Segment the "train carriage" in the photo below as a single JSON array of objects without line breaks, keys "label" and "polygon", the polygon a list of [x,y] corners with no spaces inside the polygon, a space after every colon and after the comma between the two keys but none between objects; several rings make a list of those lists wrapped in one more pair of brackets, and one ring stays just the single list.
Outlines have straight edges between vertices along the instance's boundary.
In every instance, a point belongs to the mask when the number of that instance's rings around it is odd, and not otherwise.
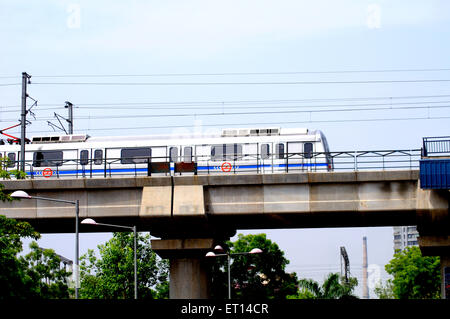
[{"label": "train carriage", "polygon": [[[102,177],[134,175],[169,175],[186,173],[199,174],[222,174],[254,172],[261,173],[276,173],[298,171],[332,171],[332,161],[327,141],[323,132],[297,128],[242,128],[240,129],[225,129],[217,134],[189,134],[182,136],[171,135],[167,136],[162,135],[118,137],[90,137],[86,135],[41,136],[31,138],[31,143],[26,145],[25,160],[26,173],[30,178],[69,177]],[[20,154],[20,145],[0,145],[0,154],[10,159],[5,169],[19,168]]]}]

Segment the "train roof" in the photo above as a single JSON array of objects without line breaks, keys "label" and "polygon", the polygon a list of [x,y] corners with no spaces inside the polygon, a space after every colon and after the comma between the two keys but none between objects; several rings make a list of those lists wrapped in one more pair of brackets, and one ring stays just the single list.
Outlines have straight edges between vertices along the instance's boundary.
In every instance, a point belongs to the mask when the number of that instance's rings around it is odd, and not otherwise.
[{"label": "train roof", "polygon": [[64,143],[79,142],[104,142],[113,140],[118,141],[129,141],[152,140],[170,139],[191,138],[208,138],[231,137],[238,137],[273,136],[298,135],[315,135],[317,131],[310,131],[306,128],[285,128],[272,127],[268,128],[229,128],[216,132],[200,132],[176,131],[172,134],[152,135],[119,136],[106,136],[92,137],[86,134],[60,135],[34,136],[32,139],[32,144]]}]

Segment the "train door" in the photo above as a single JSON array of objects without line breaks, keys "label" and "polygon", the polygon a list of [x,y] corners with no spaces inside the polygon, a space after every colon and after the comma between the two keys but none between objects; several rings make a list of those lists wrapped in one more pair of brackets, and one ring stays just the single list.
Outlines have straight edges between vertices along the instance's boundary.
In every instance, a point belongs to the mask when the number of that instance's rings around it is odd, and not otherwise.
[{"label": "train door", "polygon": [[314,147],[314,143],[310,142],[287,142],[288,153],[288,157],[287,162],[288,170],[293,171],[297,170],[306,171],[316,171],[316,163],[314,155],[315,150]]},{"label": "train door", "polygon": [[17,153],[13,152],[7,152],[6,155],[7,162],[5,163],[6,169],[13,169],[17,167],[18,169],[18,166]]},{"label": "train door", "polygon": [[77,165],[77,177],[79,172],[80,173],[82,177],[86,177],[86,175],[92,175],[90,174],[91,170],[91,167],[90,162],[91,164],[90,155],[90,151],[86,149],[82,149],[79,153],[79,159]]},{"label": "train door", "polygon": [[168,149],[168,159],[170,167],[171,172],[175,173],[175,164],[182,160],[181,153],[181,148],[178,146],[169,146]]},{"label": "train door", "polygon": [[242,144],[243,150],[242,156],[237,160],[236,165],[236,171],[254,172],[255,173],[260,172],[260,168],[261,166],[259,153],[258,148],[258,143],[246,143]]},{"label": "train door", "polygon": [[272,153],[272,172],[286,172],[287,167],[286,166],[286,152],[287,152],[285,143],[281,142],[275,142],[274,145]]},{"label": "train door", "polygon": [[309,164],[310,164],[308,160],[304,154],[304,143],[300,142],[287,142],[286,166],[286,170],[289,171],[308,170]]},{"label": "train door", "polygon": [[194,161],[197,162],[197,166],[198,174],[209,174],[209,173],[214,171],[214,167],[210,166],[211,158],[211,145],[208,145],[204,144],[202,145],[195,145],[194,150],[195,155],[194,157]]},{"label": "train door", "polygon": [[105,172],[105,162],[104,155],[105,151],[102,149],[95,149],[91,150],[90,171],[91,176],[104,176]]},{"label": "train door", "polygon": [[260,144],[259,145],[259,164],[258,162],[259,168],[259,172],[262,173],[267,173],[272,172],[272,167],[273,169],[272,162],[271,149],[272,144],[270,143],[262,143]]}]

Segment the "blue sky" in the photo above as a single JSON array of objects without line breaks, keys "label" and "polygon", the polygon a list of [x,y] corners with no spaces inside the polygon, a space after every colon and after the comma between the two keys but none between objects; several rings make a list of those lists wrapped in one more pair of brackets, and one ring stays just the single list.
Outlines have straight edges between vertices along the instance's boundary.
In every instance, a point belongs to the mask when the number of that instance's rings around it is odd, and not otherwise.
[{"label": "blue sky", "polygon": [[[347,83],[362,81],[449,80],[450,32],[450,3],[445,1],[165,1],[0,1],[0,84],[20,84],[20,74],[25,71],[32,75],[28,94],[39,102],[33,110],[37,117],[27,129],[31,136],[53,132],[47,124],[55,112],[66,117],[64,102],[68,100],[75,104],[75,132],[85,132],[92,136],[171,133],[173,128],[150,128],[157,126],[213,124],[217,127],[203,126],[203,130],[220,129],[222,124],[268,122],[273,126],[318,128],[325,132],[332,151],[420,148],[422,136],[448,136],[449,119],[443,118],[448,116],[449,97],[436,97],[450,94],[449,82],[381,83]],[[266,231],[270,239],[278,243],[291,261],[289,268],[300,276],[320,280],[331,270],[339,271],[339,246],[345,246],[350,257],[351,269],[357,272],[362,263],[362,236],[368,236],[369,263],[383,266],[391,259],[393,251],[392,227],[379,228],[280,230]],[[421,109],[309,113],[235,116],[200,116],[203,110],[192,108],[206,102],[216,102],[209,108],[225,112],[235,106],[232,101],[297,100],[293,105],[303,110],[332,103],[299,101],[303,100],[361,98],[360,102],[336,100],[331,104],[364,109],[356,104],[373,103],[373,97],[391,97],[378,103],[422,101]],[[0,86],[0,122],[2,128],[18,123],[21,85]],[[260,85],[78,85],[45,84],[63,82],[145,82],[149,83],[224,82],[320,82],[320,84]],[[41,246],[55,248],[61,255],[73,256],[72,234],[62,235],[44,235]],[[82,235],[81,251],[92,248],[110,235]],[[131,104],[111,107],[112,103],[158,103],[163,109],[131,108]],[[126,115],[176,114],[176,112],[193,113],[188,117],[122,117]],[[68,77],[71,75],[135,75],[131,77]],[[283,102],[264,102],[266,108],[284,106]],[[257,104],[241,102],[237,105],[246,111]],[[172,110],[163,106],[176,101],[182,109]],[[106,115],[118,115],[120,119],[94,119]],[[235,73],[273,73],[239,75]],[[388,70],[405,70],[401,72],[385,72]],[[400,99],[396,97],[416,97],[412,99]],[[441,71],[411,71],[424,69]],[[406,118],[426,118],[413,121]],[[131,129],[137,126],[148,129]]]}]

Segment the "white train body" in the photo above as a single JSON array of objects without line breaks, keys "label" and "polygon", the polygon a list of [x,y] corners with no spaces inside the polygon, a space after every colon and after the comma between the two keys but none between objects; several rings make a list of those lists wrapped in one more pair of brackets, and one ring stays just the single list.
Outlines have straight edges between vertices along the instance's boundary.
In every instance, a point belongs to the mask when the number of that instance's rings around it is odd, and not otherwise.
[{"label": "white train body", "polygon": [[[305,129],[265,128],[263,129],[226,129],[217,135],[189,134],[182,136],[171,135],[165,136],[91,137],[84,135],[74,135],[33,137],[31,144],[26,144],[25,158],[27,175],[33,178],[78,177],[106,177],[120,175],[150,175],[150,165],[157,163],[164,163],[170,167],[169,173],[173,174],[178,171],[174,168],[178,162],[195,164],[195,174],[225,174],[245,172],[272,173],[295,171],[332,171],[332,163],[326,138],[321,131],[309,131]],[[20,145],[0,145],[0,154],[11,159],[8,169],[19,169],[20,153]]]}]

